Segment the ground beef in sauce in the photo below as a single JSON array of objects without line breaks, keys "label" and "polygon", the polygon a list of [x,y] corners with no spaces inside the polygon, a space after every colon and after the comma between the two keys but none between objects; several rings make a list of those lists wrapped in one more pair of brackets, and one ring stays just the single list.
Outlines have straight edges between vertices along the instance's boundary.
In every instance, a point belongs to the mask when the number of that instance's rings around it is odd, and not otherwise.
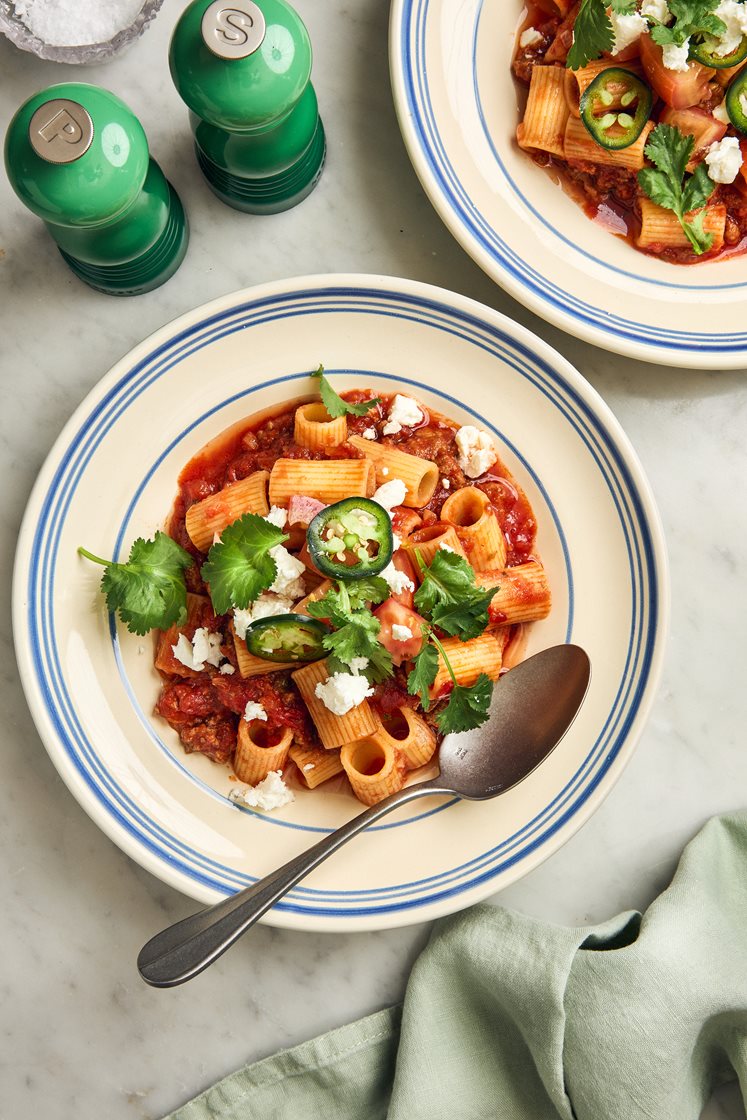
[{"label": "ground beef in sauce", "polygon": [[[288,671],[244,679],[239,674],[231,641],[223,648],[235,673],[223,675],[212,667],[188,677],[163,671],[164,686],[155,709],[178,733],[186,752],[201,751],[216,762],[229,762],[234,752],[239,721],[249,700],[260,703],[268,714],[268,726],[292,728],[296,741],[305,746],[321,745],[312,721]],[[185,514],[190,505],[257,470],[270,470],[277,458],[323,458],[362,457],[360,451],[348,444],[325,451],[310,451],[297,445],[293,437],[293,410],[255,424],[192,460],[180,477],[180,487],[167,530],[195,559],[195,565],[186,573],[189,591],[204,595],[207,591],[198,570],[205,557],[194,547],[186,531]],[[379,442],[436,462],[441,480],[423,515],[424,524],[436,520],[445,499],[457,488],[474,483],[487,493],[508,533],[510,563],[521,563],[530,555],[534,537],[534,522],[527,500],[499,462],[486,477],[475,482],[465,476],[458,464],[455,442],[456,426],[425,414],[423,425],[379,438]],[[418,707],[418,698],[407,693],[405,669],[399,668],[391,679],[377,686],[370,704],[382,717],[404,705]],[[389,404],[385,399],[361,417],[348,416],[348,434],[360,434],[373,425],[381,429]],[[213,615],[209,602],[191,627],[192,635],[197,622],[228,635],[230,618]],[[353,403],[370,399],[373,395],[361,389],[344,395]],[[424,717],[434,728],[435,707]]]}]

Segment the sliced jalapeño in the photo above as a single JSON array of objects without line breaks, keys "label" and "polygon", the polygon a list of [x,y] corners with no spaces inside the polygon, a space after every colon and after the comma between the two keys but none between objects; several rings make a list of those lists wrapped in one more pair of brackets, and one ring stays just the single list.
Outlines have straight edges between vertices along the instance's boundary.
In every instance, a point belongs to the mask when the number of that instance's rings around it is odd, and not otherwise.
[{"label": "sliced jalape\u00f1o", "polygon": [[737,47],[727,55],[718,54],[716,49],[720,41],[706,35],[700,43],[690,43],[689,58],[709,68],[718,69],[727,69],[738,65],[747,58],[747,36],[743,36]]},{"label": "sliced jalape\u00f1o", "polygon": [[583,92],[580,99],[580,110],[582,122],[595,141],[603,148],[614,151],[629,147],[637,140],[650,117],[652,106],[652,93],[648,85],[632,72],[618,67],[610,67],[600,72]]},{"label": "sliced jalape\u00f1o", "polygon": [[740,72],[731,82],[726,93],[725,102],[728,116],[733,126],[741,133],[747,135],[747,69]]},{"label": "sliced jalape\u00f1o", "polygon": [[323,647],[323,640],[330,631],[326,625],[320,621],[298,614],[287,614],[266,617],[255,621],[247,630],[245,640],[248,651],[259,658],[285,664],[316,661],[326,656],[327,651]]},{"label": "sliced jalape\u00f1o", "polygon": [[386,510],[376,502],[362,497],[352,497],[328,506],[316,515],[309,526],[307,537],[308,548],[315,566],[323,575],[340,580],[354,580],[376,575],[384,569],[391,560],[393,548],[392,522]]}]

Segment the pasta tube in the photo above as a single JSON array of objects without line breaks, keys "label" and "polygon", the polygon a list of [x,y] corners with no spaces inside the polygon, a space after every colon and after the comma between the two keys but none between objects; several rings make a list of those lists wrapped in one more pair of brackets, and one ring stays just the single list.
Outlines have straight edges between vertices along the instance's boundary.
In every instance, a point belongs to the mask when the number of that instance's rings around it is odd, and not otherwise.
[{"label": "pasta tube", "polygon": [[274,506],[287,507],[291,496],[301,494],[314,498],[326,504],[331,504],[352,496],[371,496],[375,488],[375,472],[373,464],[368,459],[312,460],[290,459],[277,459],[270,475],[269,488],[270,503]]},{"label": "pasta tube", "polygon": [[[641,248],[656,248],[658,252],[665,248],[690,248],[690,243],[674,213],[657,205],[643,196],[640,200],[641,214],[641,231],[636,243]],[[713,237],[712,250],[717,251],[723,246],[726,218],[726,208],[723,203],[709,204],[705,208],[703,229]]]},{"label": "pasta tube", "polygon": [[416,551],[426,568],[431,562],[437,551],[442,547],[449,549],[466,558],[466,554],[454,527],[443,522],[436,523],[416,531],[403,541],[401,547],[413,556],[415,573],[419,581],[421,577],[420,568],[415,555]]},{"label": "pasta tube", "polygon": [[560,156],[564,156],[566,127],[570,115],[565,90],[565,68],[543,65],[536,65],[532,67],[530,88],[523,122],[517,127],[517,140],[520,147],[545,151]]},{"label": "pasta tube", "polygon": [[[457,638],[444,638],[441,643],[449,660],[457,683],[468,687],[474,684],[480,674],[484,673],[493,680],[497,679],[501,671],[503,644],[492,634],[487,632],[464,643]],[[453,681],[444,660],[439,650],[439,662],[436,677],[429,691],[430,699],[436,699],[449,694]]]},{"label": "pasta tube", "polygon": [[435,491],[439,478],[438,466],[429,460],[402,451],[389,445],[367,440],[358,436],[351,436],[348,441],[374,463],[376,470],[376,481],[378,486],[394,479],[401,479],[406,488],[405,506],[419,509],[429,502]]},{"label": "pasta tube", "polygon": [[339,751],[331,750],[315,747],[306,747],[295,743],[290,749],[289,755],[298,768],[301,777],[308,788],[312,789],[338,774],[342,773],[343,769]]},{"label": "pasta tube", "polygon": [[325,659],[305,666],[292,674],[294,682],[298,688],[313,720],[323,745],[326,749],[333,749],[373,733],[379,725],[379,720],[366,700],[341,716],[330,711],[316,695],[316,685],[330,678]]},{"label": "pasta tube", "polygon": [[370,736],[371,741],[382,745],[387,744],[400,752],[406,761],[407,769],[414,769],[424,765],[431,759],[436,749],[436,736],[434,731],[420,715],[409,706],[402,706],[382,726],[374,735]]},{"label": "pasta tube", "polygon": [[239,723],[236,749],[234,759],[234,770],[238,779],[254,786],[271,771],[282,769],[287,760],[293,737],[292,731],[287,728],[268,728],[265,721],[241,719]]},{"label": "pasta tube", "polygon": [[450,495],[443,505],[441,513],[442,519],[455,525],[457,534],[464,547],[468,560],[476,571],[505,567],[507,554],[505,538],[494,509],[487,495],[476,487],[464,487]]},{"label": "pasta tube", "polygon": [[569,116],[565,132],[564,147],[561,153],[567,161],[581,161],[626,168],[638,171],[644,167],[644,149],[654,125],[652,121],[647,122],[637,140],[627,147],[615,151],[603,147],[595,141],[581,120]]},{"label": "pasta tube", "polygon": [[355,796],[367,806],[375,804],[404,786],[406,778],[406,764],[403,756],[390,743],[375,741],[370,737],[344,745],[340,756],[342,764],[351,784]]},{"label": "pasta tube", "polygon": [[219,534],[228,526],[244,514],[250,512],[263,516],[270,512],[266,494],[269,475],[268,471],[259,471],[238,482],[230,484],[218,492],[189,507],[185,517],[186,528],[192,543],[202,552],[208,552],[213,543],[215,534]]},{"label": "pasta tube", "polygon": [[545,569],[535,560],[500,571],[484,571],[476,574],[476,583],[485,588],[498,587],[489,608],[490,627],[499,627],[517,623],[535,621],[547,617],[551,607],[551,594]]},{"label": "pasta tube", "polygon": [[294,439],[300,446],[315,450],[327,450],[345,443],[347,438],[347,420],[345,415],[335,418],[330,416],[323,404],[317,402],[300,405],[296,410],[294,421]]}]

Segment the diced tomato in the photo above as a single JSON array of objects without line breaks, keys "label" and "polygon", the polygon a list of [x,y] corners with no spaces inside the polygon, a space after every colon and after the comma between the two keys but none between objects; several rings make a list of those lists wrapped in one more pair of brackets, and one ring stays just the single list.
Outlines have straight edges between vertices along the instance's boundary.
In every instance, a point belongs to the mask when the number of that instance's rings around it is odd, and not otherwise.
[{"label": "diced tomato", "polygon": [[643,34],[640,39],[641,59],[647,79],[654,89],[665,102],[674,109],[684,109],[696,105],[705,99],[708,93],[708,83],[715,71],[691,60],[686,71],[673,71],[664,66],[662,48],[652,40],[648,34]]},{"label": "diced tomato", "polygon": [[713,143],[722,139],[726,132],[728,126],[723,122],[718,120],[701,108],[691,107],[677,110],[667,105],[660,117],[660,121],[677,128],[685,135],[690,135],[694,137],[694,146],[691,160],[688,164],[687,170],[692,171],[694,167],[703,157],[707,148]]},{"label": "diced tomato", "polygon": [[[394,664],[398,666],[405,661],[414,659],[420,651],[423,643],[422,628],[425,620],[415,611],[391,597],[381,604],[374,612],[381,625],[378,639],[391,654]],[[403,640],[395,639],[392,629],[394,625],[406,627],[410,630],[412,636]]]},{"label": "diced tomato", "polygon": [[407,550],[399,549],[393,554],[392,561],[396,569],[406,575],[413,585],[412,589],[406,588],[401,592],[397,593],[393,593],[391,597],[404,606],[412,609],[414,597],[414,589],[417,585],[415,573],[414,565]]}]

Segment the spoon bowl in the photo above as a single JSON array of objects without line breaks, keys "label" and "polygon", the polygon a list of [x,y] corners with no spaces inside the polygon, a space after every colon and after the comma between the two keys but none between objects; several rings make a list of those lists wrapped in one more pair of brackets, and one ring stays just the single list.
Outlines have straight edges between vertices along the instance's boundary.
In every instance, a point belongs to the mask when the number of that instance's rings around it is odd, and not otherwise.
[{"label": "spoon bowl", "polygon": [[193,978],[219,957],[292,887],[351,838],[395,808],[426,794],[454,795],[469,800],[486,800],[500,795],[528,776],[555,748],[572,723],[585,696],[590,678],[590,663],[586,652],[574,645],[559,645],[534,655],[504,675],[494,690],[489,719],[474,732],[446,735],[439,749],[439,774],[433,779],[406,786],[368,809],[254,885],[163,930],[148,941],[138,956],[138,969],[145,982],[157,987],[172,987]]}]

